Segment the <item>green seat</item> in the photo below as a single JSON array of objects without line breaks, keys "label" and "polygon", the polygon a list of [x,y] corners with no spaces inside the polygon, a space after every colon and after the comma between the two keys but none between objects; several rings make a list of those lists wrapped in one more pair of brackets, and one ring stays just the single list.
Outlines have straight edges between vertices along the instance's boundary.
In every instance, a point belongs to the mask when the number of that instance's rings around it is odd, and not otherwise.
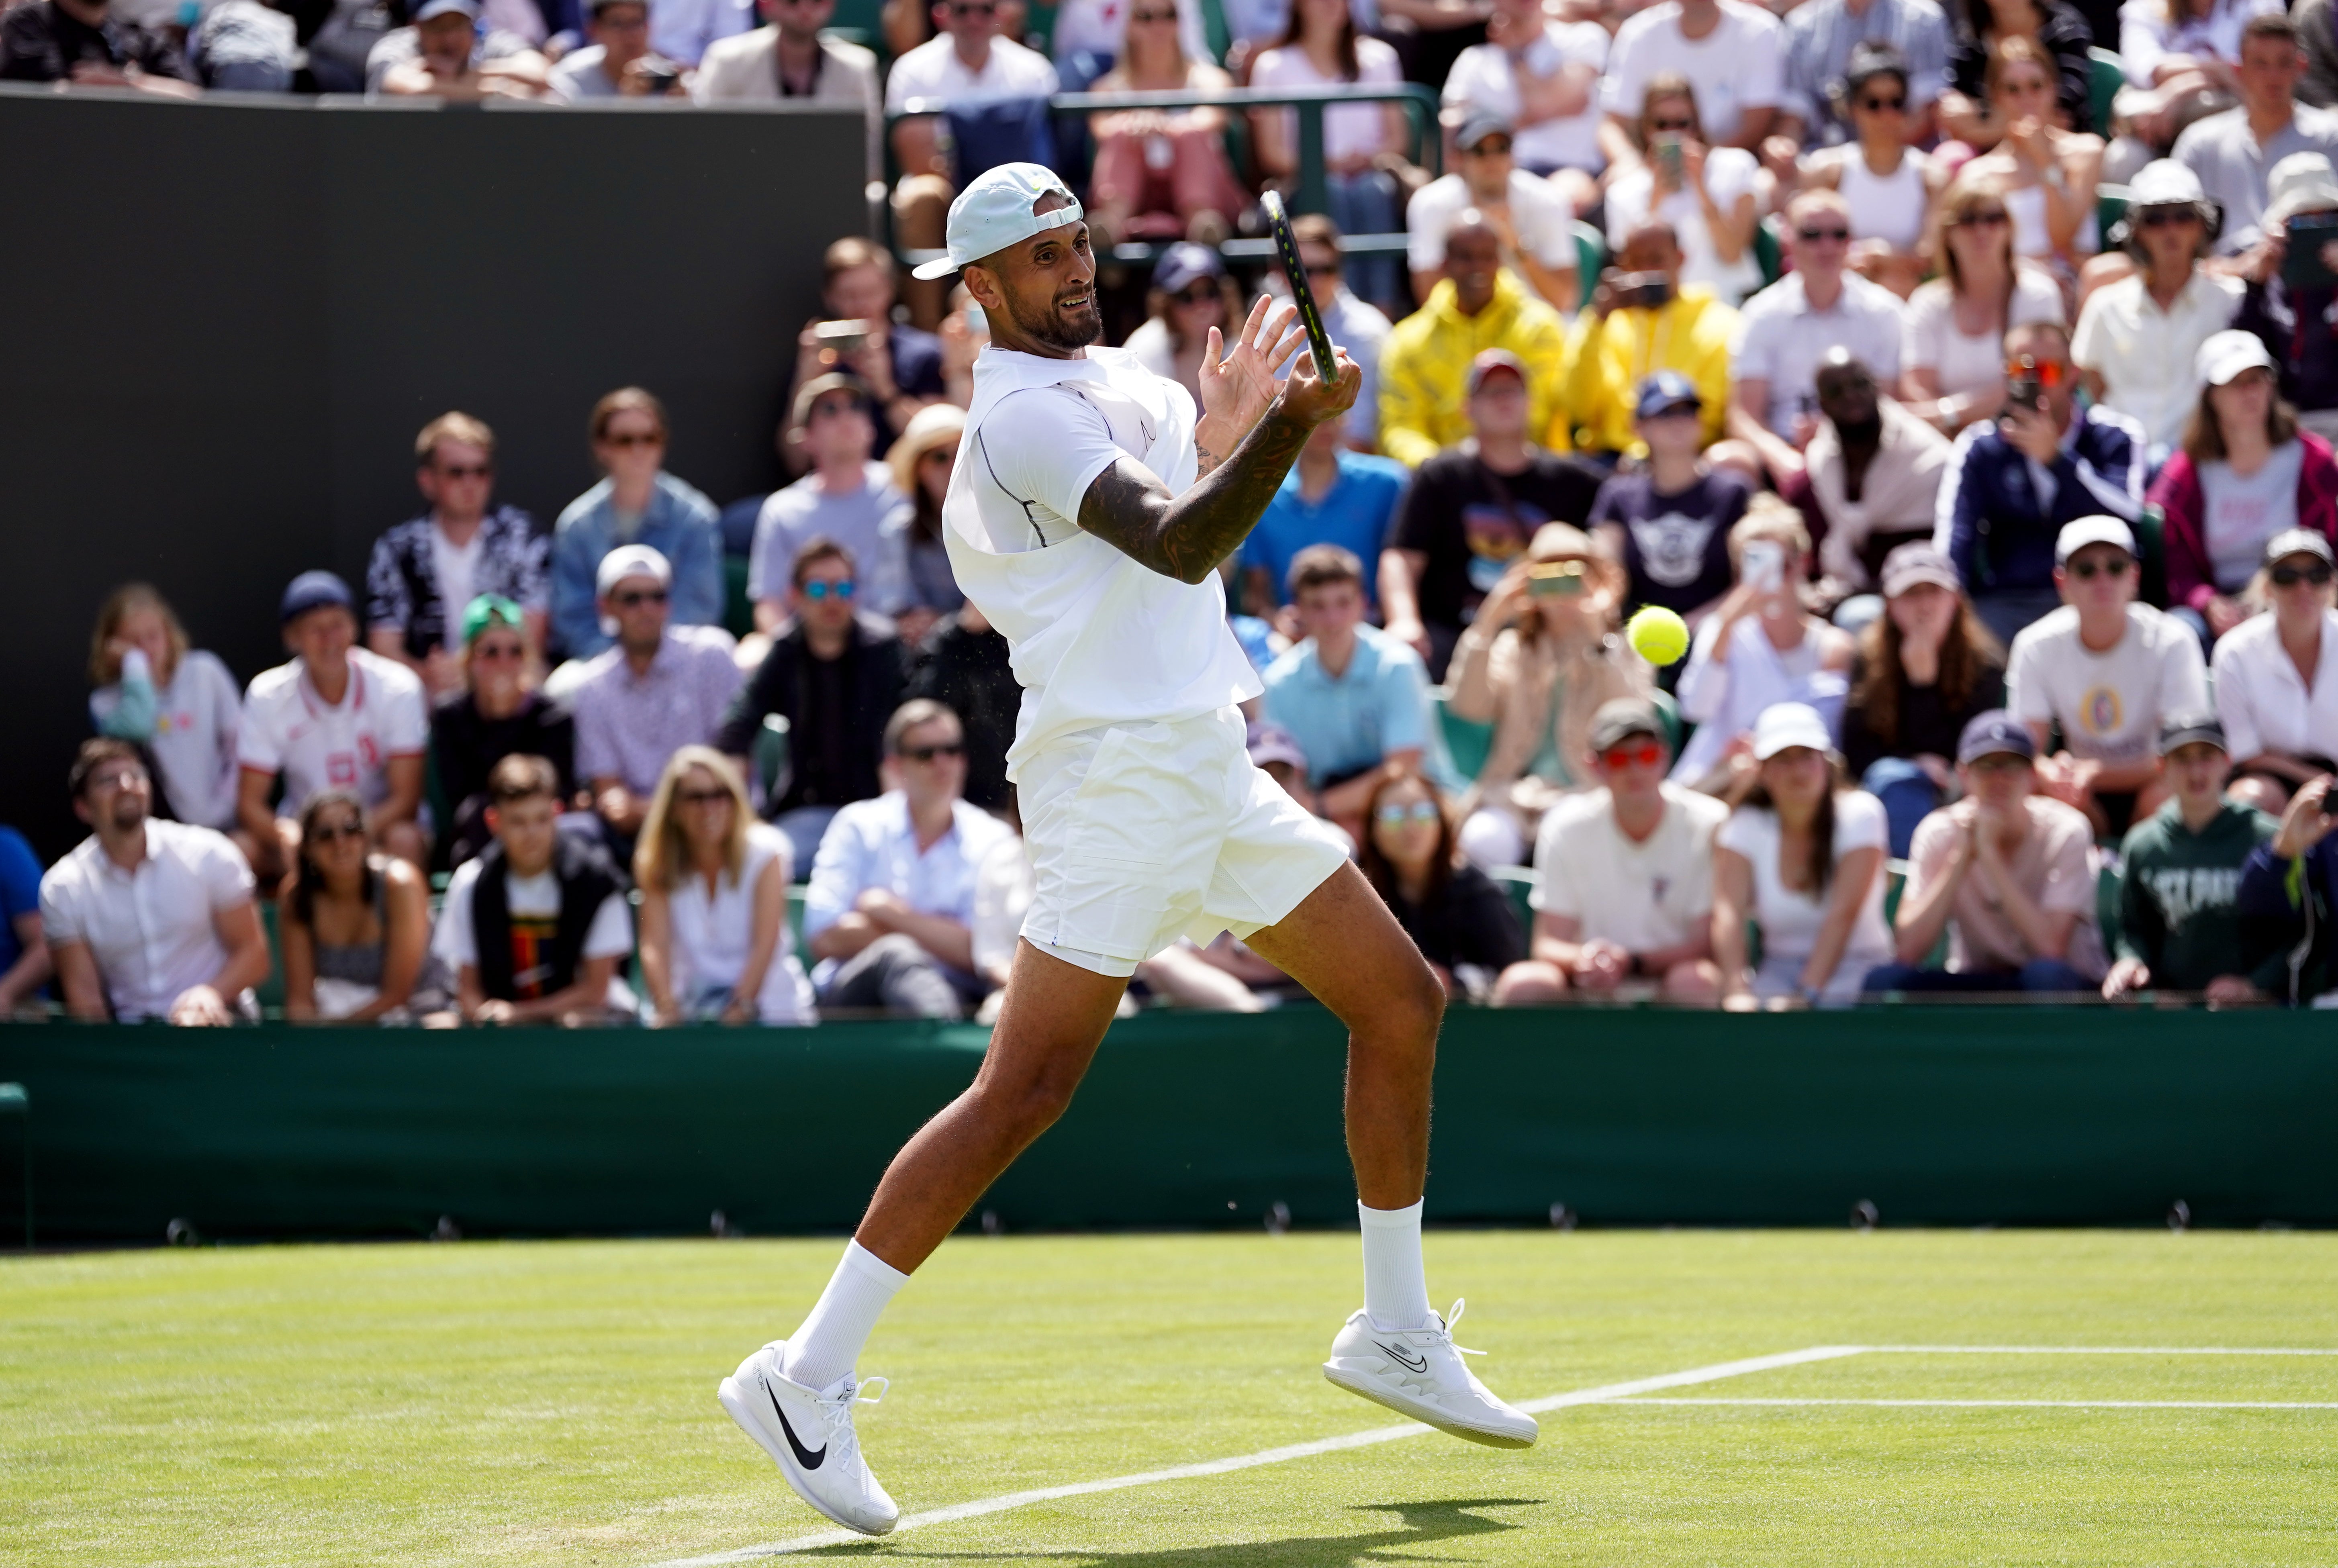
[{"label": "green seat", "polygon": [[1579,286],[1578,308],[1586,308],[1589,305],[1606,260],[1606,241],[1600,230],[1585,221],[1577,219],[1569,223],[1575,245]]},{"label": "green seat", "polygon": [[270,955],[270,967],[266,977],[253,991],[260,1004],[268,1014],[280,1015],[285,992],[281,948],[279,932],[279,913],[277,902],[273,898],[262,897],[256,902]]},{"label": "green seat", "polygon": [[1456,771],[1463,778],[1474,780],[1484,768],[1493,733],[1493,724],[1461,718],[1451,710],[1445,689],[1438,688],[1434,693],[1439,721],[1448,753]]},{"label": "green seat", "polygon": [[[795,951],[808,969],[813,961],[805,945],[804,920],[808,888],[803,883],[791,883],[787,891],[788,915]],[[802,868],[807,876],[809,868]]]},{"label": "green seat", "polygon": [[[1214,62],[1223,63],[1233,42],[1233,34],[1221,0],[1202,0],[1201,12],[1205,41]],[[1241,119],[1238,115],[1229,119]]]},{"label": "green seat", "polygon": [[2140,576],[2137,593],[2143,602],[2165,610],[2169,601],[2165,536],[2165,516],[2162,507],[2147,505],[2133,524],[2138,546]]},{"label": "green seat", "polygon": [[2117,53],[2099,47],[2089,49],[2089,111],[2090,127],[2097,135],[2110,136],[2113,103],[2126,79],[2124,64]]},{"label": "green seat", "polygon": [[2123,888],[2123,874],[2119,867],[2107,861],[2098,873],[2097,894],[2097,910],[2104,950],[2107,955],[2115,955],[2121,930],[2121,910]]},{"label": "green seat", "polygon": [[1488,875],[1507,894],[1523,931],[1531,934],[1534,926],[1534,912],[1530,901],[1537,877],[1529,867],[1508,867],[1493,868]]},{"label": "green seat", "polygon": [[723,617],[723,628],[736,637],[742,638],[754,631],[753,606],[748,595],[750,560],[746,557],[725,554],[723,561],[725,590]]},{"label": "green seat", "polygon": [[1752,249],[1765,287],[1777,281],[1784,275],[1783,243],[1779,231],[1771,225],[1778,220],[1773,219],[1758,221],[1752,238]]}]

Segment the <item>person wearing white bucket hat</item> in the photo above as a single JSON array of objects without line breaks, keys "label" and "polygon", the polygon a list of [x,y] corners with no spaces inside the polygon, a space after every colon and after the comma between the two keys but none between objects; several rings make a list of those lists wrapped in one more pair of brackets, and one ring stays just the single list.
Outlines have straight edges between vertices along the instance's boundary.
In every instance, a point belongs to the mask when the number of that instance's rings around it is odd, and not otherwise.
[{"label": "person wearing white bucket hat", "polygon": [[2257,335],[2271,353],[2279,372],[2280,392],[2299,413],[2300,423],[2325,439],[2338,438],[2338,338],[2330,322],[2338,306],[2338,234],[2328,224],[2338,212],[2338,178],[2328,157],[2317,152],[2299,152],[2273,167],[2263,238],[2239,265],[2248,283],[2233,326]]},{"label": "person wearing white bucket hat", "polygon": [[2194,172],[2166,158],[2147,164],[2135,178],[2123,229],[2115,230],[2137,270],[2096,289],[2084,302],[2070,352],[2096,401],[2126,415],[2143,426],[2146,442],[2162,453],[2180,440],[2197,397],[2193,360],[2202,342],[2231,322],[2245,289],[2240,279],[2202,268],[2216,231],[2216,213]]},{"label": "person wearing white bucket hat", "polygon": [[2323,438],[2300,428],[2297,414],[2278,394],[2276,366],[2262,340],[2250,332],[2225,329],[2210,337],[2198,350],[2196,374],[2204,386],[2180,449],[2171,455],[2150,492],[2150,501],[2163,509],[2169,606],[2213,643],[2261,607],[2244,601],[2267,540],[2301,524],[2327,537],[2334,533],[2333,496],[2338,496],[2338,463]]},{"label": "person wearing white bucket hat", "polygon": [[1343,353],[1326,368],[1301,353],[1279,387],[1274,372],[1304,342],[1290,308],[1257,303],[1228,353],[1212,328],[1199,400],[1118,349],[1100,348],[1095,260],[1079,202],[1047,168],[1012,162],[977,177],[951,205],[945,259],[918,270],[928,279],[957,268],[990,326],[941,520],[959,588],[1009,642],[1025,697],[1009,760],[1034,867],[1034,889],[997,1026],[976,1083],[922,1128],[890,1164],[830,1283],[801,1330],[751,1355],[720,1387],[722,1404],[813,1507],[864,1534],[890,1531],[899,1511],[867,1467],[853,1430],[858,1356],[888,1301],[1020,1152],[1062,1113],[1138,965],[1188,933],[1204,942],[1227,930],[1311,990],[1350,1025],[1349,1122],[1364,1237],[1364,1305],[1338,1333],[1324,1373],[1335,1384],[1467,1439],[1515,1449],[1536,1440],[1534,1417],[1500,1401],[1464,1367],[1446,1319],[1429,1308],[1420,1242],[1430,1078],[1444,995],[1433,971],[1347,856],[1346,845],[1250,761],[1239,704],[1262,690],[1229,626],[1219,568],[1252,527],[1314,428],[1352,407],[1361,373]]}]

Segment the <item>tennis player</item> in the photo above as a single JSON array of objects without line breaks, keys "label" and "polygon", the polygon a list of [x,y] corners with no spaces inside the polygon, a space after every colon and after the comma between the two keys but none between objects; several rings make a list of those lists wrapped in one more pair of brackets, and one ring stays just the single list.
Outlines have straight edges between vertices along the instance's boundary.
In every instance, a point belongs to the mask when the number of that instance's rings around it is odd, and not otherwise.
[{"label": "tennis player", "polygon": [[883,1384],[857,1378],[856,1358],[885,1305],[1001,1172],[1064,1112],[1103,1037],[1135,965],[1179,938],[1230,931],[1305,986],[1351,1028],[1345,1114],[1364,1242],[1364,1305],[1337,1334],[1324,1372],[1335,1384],[1459,1436],[1501,1447],[1530,1446],[1537,1425],[1472,1377],[1427,1296],[1420,1239],[1433,1060],[1444,995],[1430,968],[1327,828],[1248,761],[1239,704],[1262,690],[1230,629],[1217,567],[1240,546],[1316,425],[1337,418],[1354,403],[1361,373],[1342,353],[1330,382],[1303,353],[1280,387],[1274,372],[1303,339],[1289,307],[1253,309],[1230,354],[1212,329],[1198,420],[1192,395],[1119,349],[1101,348],[1093,254],[1080,204],[1047,168],[1014,162],[980,175],[950,207],[946,260],[918,269],[920,278],[958,271],[987,316],[992,340],[977,363],[968,426],[942,514],[957,582],[1009,642],[1025,695],[1010,758],[1036,881],[1001,1012],[977,1079],[896,1155],[829,1285],[796,1334],[752,1354],[719,1388],[722,1404],[814,1509],[869,1535],[892,1529],[899,1511],[860,1455],[851,1407]]}]

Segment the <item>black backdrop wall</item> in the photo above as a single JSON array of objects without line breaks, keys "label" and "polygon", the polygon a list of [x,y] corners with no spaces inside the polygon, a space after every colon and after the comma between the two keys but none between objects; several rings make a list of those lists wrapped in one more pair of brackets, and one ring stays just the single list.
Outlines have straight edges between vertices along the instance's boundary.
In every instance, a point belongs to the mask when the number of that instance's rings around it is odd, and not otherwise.
[{"label": "black backdrop wall", "polygon": [[772,439],[799,328],[816,309],[820,251],[830,239],[867,229],[860,117],[799,108],[497,109],[264,101],[183,103],[0,88],[0,158],[12,172],[6,242],[12,304],[0,334],[0,531],[11,603],[0,618],[0,814],[52,858],[78,838],[61,780],[87,724],[85,665],[92,617],[112,584],[150,579],[241,680],[282,659],[273,607],[293,573],[329,565],[359,584],[372,538],[418,510],[410,442],[427,418],[457,407],[486,419],[499,436],[497,497],[533,512],[541,528],[594,479],[584,433],[590,404],[605,390],[636,382],[663,397],[674,420],[670,467],[721,504],[778,481]]}]

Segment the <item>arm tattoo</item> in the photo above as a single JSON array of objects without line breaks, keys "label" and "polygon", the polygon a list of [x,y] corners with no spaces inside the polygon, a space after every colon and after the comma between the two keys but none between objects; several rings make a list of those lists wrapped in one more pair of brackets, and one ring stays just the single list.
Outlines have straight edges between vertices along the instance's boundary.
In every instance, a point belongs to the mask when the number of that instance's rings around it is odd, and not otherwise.
[{"label": "arm tattoo", "polygon": [[1157,477],[1125,457],[1099,475],[1085,493],[1077,524],[1151,569],[1189,583],[1199,583],[1241,544],[1272,499],[1311,431],[1309,426],[1282,413],[1279,400],[1224,460],[1204,457],[1202,476],[1183,495],[1172,496]]}]

